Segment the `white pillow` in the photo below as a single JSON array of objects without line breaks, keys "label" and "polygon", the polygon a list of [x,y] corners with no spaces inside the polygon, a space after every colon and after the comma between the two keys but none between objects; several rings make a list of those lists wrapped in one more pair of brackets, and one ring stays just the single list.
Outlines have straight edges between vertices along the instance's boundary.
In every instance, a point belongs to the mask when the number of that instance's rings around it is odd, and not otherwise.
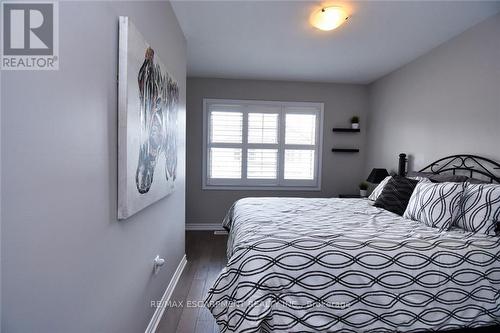
[{"label": "white pillow", "polygon": [[459,205],[464,188],[464,183],[434,183],[420,182],[415,188],[409,202],[403,217],[421,222],[428,226],[437,228],[447,231],[458,214]]},{"label": "white pillow", "polygon": [[500,185],[494,184],[473,184],[467,183],[459,207],[458,215],[454,222],[455,225],[467,231],[480,233],[495,236],[497,224],[500,223]]},{"label": "white pillow", "polygon": [[379,184],[373,191],[368,198],[369,200],[376,201],[376,200],[380,195],[382,193],[383,189],[388,182],[392,177],[390,176],[388,176],[383,180]]}]

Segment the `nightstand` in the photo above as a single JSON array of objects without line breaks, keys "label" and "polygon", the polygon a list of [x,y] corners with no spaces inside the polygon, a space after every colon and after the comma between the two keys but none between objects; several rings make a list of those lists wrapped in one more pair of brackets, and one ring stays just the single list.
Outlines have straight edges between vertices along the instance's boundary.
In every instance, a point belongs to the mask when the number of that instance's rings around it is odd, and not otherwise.
[{"label": "nightstand", "polygon": [[358,194],[339,194],[338,197],[341,198],[363,198]]}]

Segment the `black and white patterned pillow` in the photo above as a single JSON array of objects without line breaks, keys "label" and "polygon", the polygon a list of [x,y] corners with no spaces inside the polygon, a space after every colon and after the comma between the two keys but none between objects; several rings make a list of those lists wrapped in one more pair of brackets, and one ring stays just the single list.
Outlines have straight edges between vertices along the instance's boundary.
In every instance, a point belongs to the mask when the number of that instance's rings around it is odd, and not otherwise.
[{"label": "black and white patterned pillow", "polygon": [[392,177],[393,176],[388,176],[382,180],[379,184],[373,191],[368,198],[370,200],[375,201],[379,197],[383,190],[385,186]]},{"label": "black and white patterned pillow", "polygon": [[464,191],[459,207],[458,214],[454,221],[455,225],[467,231],[481,233],[494,236],[497,228],[500,223],[500,185],[494,184],[467,184]]},{"label": "black and white patterned pillow", "polygon": [[419,183],[416,187],[411,197],[403,217],[421,222],[428,226],[438,228],[442,230],[448,230],[458,212],[459,204],[464,188],[464,183]]},{"label": "black and white patterned pillow", "polygon": [[388,181],[379,197],[377,199],[374,204],[375,207],[383,208],[396,214],[401,215],[404,213],[410,199],[415,188],[419,181],[399,176],[395,176]]}]

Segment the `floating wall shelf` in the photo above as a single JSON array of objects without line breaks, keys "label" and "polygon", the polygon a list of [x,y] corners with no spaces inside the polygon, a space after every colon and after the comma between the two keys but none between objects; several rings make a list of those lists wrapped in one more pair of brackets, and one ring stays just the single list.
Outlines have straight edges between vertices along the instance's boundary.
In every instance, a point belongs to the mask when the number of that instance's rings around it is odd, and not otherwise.
[{"label": "floating wall shelf", "polygon": [[360,129],[344,128],[333,128],[333,132],[341,132],[346,133],[348,132],[353,133],[360,132]]},{"label": "floating wall shelf", "polygon": [[332,152],[340,152],[351,153],[355,153],[359,152],[359,149],[353,148],[334,148],[333,147]]}]

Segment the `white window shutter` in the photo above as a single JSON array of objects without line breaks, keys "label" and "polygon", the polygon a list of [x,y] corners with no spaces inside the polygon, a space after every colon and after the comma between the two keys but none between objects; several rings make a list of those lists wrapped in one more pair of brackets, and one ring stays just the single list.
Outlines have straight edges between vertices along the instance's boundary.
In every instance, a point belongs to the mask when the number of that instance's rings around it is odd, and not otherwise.
[{"label": "white window shutter", "polygon": [[213,100],[205,99],[204,104],[204,165],[203,188],[214,189],[246,188],[251,189],[320,189],[321,150],[322,140],[321,134],[323,109],[323,103],[279,102],[232,100]]}]

